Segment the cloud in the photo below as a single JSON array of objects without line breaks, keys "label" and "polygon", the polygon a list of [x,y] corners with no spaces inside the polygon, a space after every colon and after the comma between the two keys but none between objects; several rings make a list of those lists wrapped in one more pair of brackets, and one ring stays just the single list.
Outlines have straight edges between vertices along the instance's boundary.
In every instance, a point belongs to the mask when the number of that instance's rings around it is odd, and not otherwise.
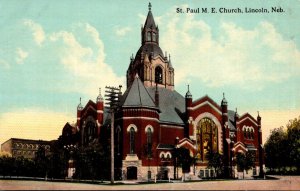
[{"label": "cloud", "polygon": [[16,53],[16,60],[17,64],[23,64],[24,60],[28,57],[28,52],[25,51],[20,48],[17,48]]},{"label": "cloud", "polygon": [[117,86],[121,83],[123,85],[125,81],[124,77],[118,77],[107,63],[105,63],[105,58],[104,45],[100,37],[99,33],[94,27],[87,23],[81,23],[76,26],[76,32],[64,31],[55,32],[50,35],[50,41],[58,43],[63,43],[59,45],[61,50],[59,54],[59,58],[61,63],[70,74],[74,76],[74,79],[71,87],[64,87],[66,90],[80,92],[95,97],[98,91],[97,91],[99,87],[103,87],[107,85],[113,85]]},{"label": "cloud", "polygon": [[120,37],[122,37],[126,35],[126,34],[132,30],[130,27],[121,27],[123,28],[119,27],[116,27],[115,30],[116,35]]},{"label": "cloud", "polygon": [[37,44],[38,45],[42,45],[42,44],[45,40],[46,36],[45,38],[45,33],[41,25],[40,25],[36,23],[32,20],[28,19],[25,19],[23,22],[23,24],[31,29],[34,39]]},{"label": "cloud", "polygon": [[45,109],[39,108],[26,108],[28,109],[17,110],[10,112],[4,113],[0,115],[0,144],[7,140],[13,137],[14,138],[38,139],[49,140],[57,139],[61,135],[61,131],[63,127],[67,121],[71,122],[75,121],[74,117],[62,112],[45,111]]},{"label": "cloud", "polygon": [[218,26],[212,26],[192,15],[183,15],[177,16],[166,14],[160,17],[159,22],[159,26],[165,26],[165,30],[161,30],[161,45],[164,49],[172,54],[172,60],[176,70],[175,83],[178,84],[184,83],[191,78],[201,81],[209,87],[219,87],[227,85],[234,85],[244,88],[263,88],[268,83],[280,82],[300,73],[300,52],[294,41],[284,38],[271,23],[265,21],[258,23],[253,29],[246,29],[238,26],[234,23],[227,22],[223,22]]}]

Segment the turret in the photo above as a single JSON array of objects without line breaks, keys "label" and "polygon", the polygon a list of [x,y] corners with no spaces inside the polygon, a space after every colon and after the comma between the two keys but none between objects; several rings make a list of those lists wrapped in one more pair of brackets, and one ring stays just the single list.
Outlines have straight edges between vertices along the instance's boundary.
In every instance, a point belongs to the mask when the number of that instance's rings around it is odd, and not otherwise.
[{"label": "turret", "polygon": [[223,98],[221,102],[222,112],[222,114],[227,114],[228,108],[228,103],[225,97],[225,93],[223,93]]},{"label": "turret", "polygon": [[186,118],[186,124],[187,122],[184,132],[184,136],[188,138],[192,133],[193,127],[192,129],[192,124],[190,123],[189,118],[191,117],[191,113],[189,112],[191,112],[192,102],[192,93],[191,95],[189,88],[189,84],[188,86],[188,90],[185,96]]},{"label": "turret", "polygon": [[223,131],[226,132],[226,130],[228,127],[228,103],[225,97],[225,95],[223,92],[223,98],[221,102],[222,116],[222,121]]},{"label": "turret", "polygon": [[80,102],[77,107],[77,129],[80,129],[81,127],[81,113],[83,109],[81,102],[81,96],[80,98]]},{"label": "turret", "polygon": [[258,128],[258,142],[259,158],[259,167],[260,165],[259,175],[260,177],[264,177],[264,152],[262,142],[262,135],[261,122],[261,118],[259,114],[259,111],[258,114],[257,118]]},{"label": "turret", "polygon": [[99,137],[100,134],[101,126],[103,125],[103,121],[104,105],[103,98],[101,94],[101,88],[99,88],[99,95],[97,97],[96,101],[97,117],[97,123],[98,129],[97,133]]}]

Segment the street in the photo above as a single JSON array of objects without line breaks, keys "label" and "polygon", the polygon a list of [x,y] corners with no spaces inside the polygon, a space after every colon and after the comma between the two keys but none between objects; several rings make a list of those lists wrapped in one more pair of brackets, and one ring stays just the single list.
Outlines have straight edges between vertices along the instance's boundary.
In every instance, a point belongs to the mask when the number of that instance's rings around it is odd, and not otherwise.
[{"label": "street", "polygon": [[39,181],[12,180],[0,180],[0,189],[3,190],[300,190],[300,176],[273,176],[280,179],[258,180],[234,180],[212,181],[190,182],[161,183],[151,184],[127,184],[113,185],[93,184],[81,183],[61,182]]}]

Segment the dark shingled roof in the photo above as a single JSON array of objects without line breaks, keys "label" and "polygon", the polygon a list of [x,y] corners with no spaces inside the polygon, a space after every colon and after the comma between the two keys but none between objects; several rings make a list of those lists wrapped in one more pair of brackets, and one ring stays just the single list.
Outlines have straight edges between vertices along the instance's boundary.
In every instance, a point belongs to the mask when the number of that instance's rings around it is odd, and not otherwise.
[{"label": "dark shingled roof", "polygon": [[170,144],[158,144],[157,149],[162,149],[171,150],[175,148],[175,146]]},{"label": "dark shingled roof", "polygon": [[257,148],[252,144],[245,144],[246,148],[249,150],[257,150]]},{"label": "dark shingled roof", "polygon": [[144,26],[144,28],[155,28],[156,27],[155,23],[151,10],[149,10],[146,20]]},{"label": "dark shingled roof", "polygon": [[232,131],[236,131],[235,122],[235,111],[231,110],[228,110],[228,121],[229,129]]},{"label": "dark shingled roof", "polygon": [[[161,112],[160,115],[160,120],[161,122],[170,123],[180,124],[180,125],[184,124],[183,117],[183,115],[185,111],[185,98],[177,92],[174,89],[174,91],[163,88],[158,87],[159,95],[159,108]],[[155,99],[155,91],[156,87],[148,87],[147,89],[152,98]]]},{"label": "dark shingled roof", "polygon": [[145,44],[142,46],[141,46],[136,55],[136,56],[140,56],[141,54],[142,53],[147,54],[148,56],[152,55],[150,54],[153,53],[153,57],[155,57],[159,55],[162,57],[164,57],[163,53],[161,49],[157,44],[151,43],[147,43]]},{"label": "dark shingled roof", "polygon": [[133,82],[130,87],[126,90],[120,102],[121,106],[126,107],[148,107],[157,108],[152,98],[138,76],[137,74]]}]

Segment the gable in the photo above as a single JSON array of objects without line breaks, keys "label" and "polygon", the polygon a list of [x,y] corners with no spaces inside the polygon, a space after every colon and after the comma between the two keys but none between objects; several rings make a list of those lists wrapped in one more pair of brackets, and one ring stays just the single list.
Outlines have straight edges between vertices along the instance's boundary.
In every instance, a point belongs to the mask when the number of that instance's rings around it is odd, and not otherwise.
[{"label": "gable", "polygon": [[237,124],[242,124],[246,123],[250,124],[249,123],[253,125],[254,126],[258,126],[257,120],[255,120],[249,113],[245,113],[247,114],[244,114],[238,119]]},{"label": "gable", "polygon": [[196,148],[193,143],[190,139],[185,138],[181,140],[180,140],[178,144],[175,146],[178,148],[185,148],[189,150],[193,150],[193,152]]},{"label": "gable", "polygon": [[247,149],[243,143],[242,142],[239,142],[235,143],[232,149],[232,151],[236,152],[240,152],[240,151],[244,153],[248,150]]},{"label": "gable", "polygon": [[189,109],[193,111],[193,110],[197,110],[205,106],[207,106],[212,109],[216,112],[220,114],[220,115],[222,114],[221,109],[221,107],[215,102],[207,95],[203,97],[197,100],[196,100],[192,103],[192,107],[188,108]]}]

